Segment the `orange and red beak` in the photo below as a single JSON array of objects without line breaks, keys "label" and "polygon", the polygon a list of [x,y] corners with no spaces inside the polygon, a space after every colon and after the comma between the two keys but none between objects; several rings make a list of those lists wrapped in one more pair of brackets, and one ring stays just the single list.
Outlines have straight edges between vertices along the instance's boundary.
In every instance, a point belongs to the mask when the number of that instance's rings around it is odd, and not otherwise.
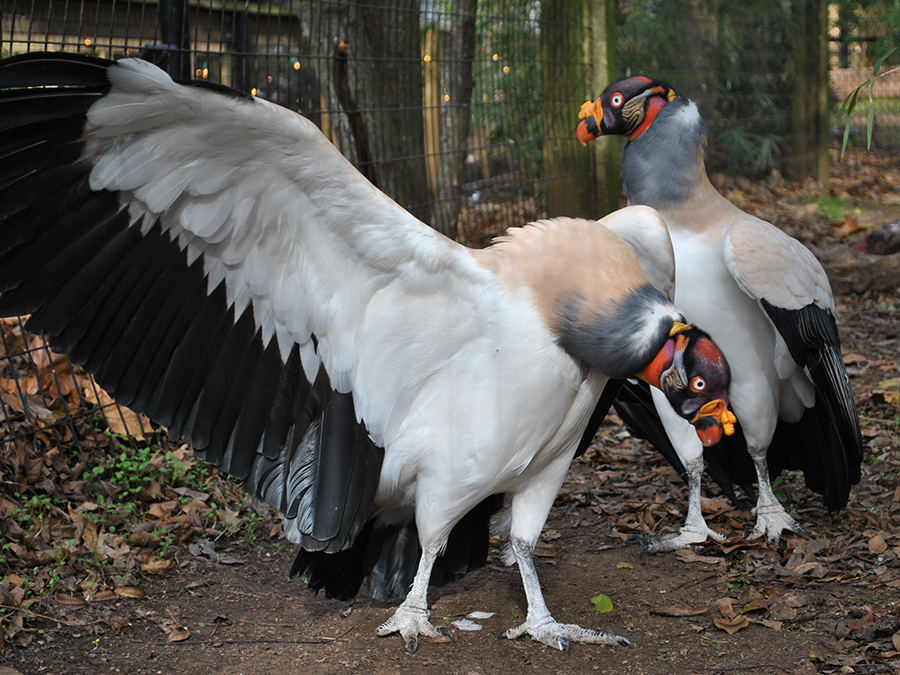
[{"label": "orange and red beak", "polygon": [[576,130],[576,135],[579,141],[584,145],[602,135],[602,132],[599,127],[598,120],[603,120],[603,114],[601,100],[598,98],[595,102],[587,101],[582,106],[579,115],[580,122]]},{"label": "orange and red beak", "polygon": [[720,399],[707,402],[701,407],[697,414],[691,421],[703,445],[707,448],[718,443],[722,438],[723,434],[729,436],[734,434],[735,429],[736,417],[728,408],[726,403]]}]

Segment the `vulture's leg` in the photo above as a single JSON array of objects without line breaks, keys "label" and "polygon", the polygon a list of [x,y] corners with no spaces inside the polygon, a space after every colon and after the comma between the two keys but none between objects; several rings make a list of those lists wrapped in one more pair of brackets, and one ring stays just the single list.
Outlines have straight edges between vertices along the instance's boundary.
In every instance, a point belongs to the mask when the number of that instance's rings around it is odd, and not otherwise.
[{"label": "vulture's leg", "polygon": [[642,552],[658,552],[676,550],[709,540],[724,541],[726,537],[710,528],[702,516],[701,499],[702,475],[704,469],[703,446],[694,429],[689,423],[678,415],[659,390],[653,389],[651,393],[658,413],[671,442],[687,472],[689,490],[688,511],[684,526],[677,533],[638,536],[644,543]]},{"label": "vulture's leg", "polygon": [[409,594],[395,612],[392,617],[379,626],[375,633],[379,636],[385,636],[398,631],[406,643],[408,653],[413,654],[417,648],[419,635],[434,638],[449,638],[453,640],[453,634],[448,628],[441,626],[435,627],[429,622],[430,613],[427,602],[427,591],[433,565],[440,552],[441,545],[433,543],[424,548]]},{"label": "vulture's leg", "polygon": [[642,538],[645,542],[642,548],[642,552],[654,552],[677,550],[712,539],[720,542],[726,539],[724,535],[710,528],[707,524],[702,514],[701,503],[701,481],[704,463],[702,455],[684,462],[688,477],[689,492],[688,511],[685,523],[679,532],[660,535],[648,535]]},{"label": "vulture's leg", "polygon": [[526,622],[517,627],[511,628],[503,632],[500,637],[515,639],[527,633],[534,639],[548,646],[568,652],[570,641],[586,643],[614,645],[619,644],[631,646],[631,641],[623,636],[603,631],[599,631],[583,628],[575,624],[562,624],[555,621],[545,603],[532,557],[533,546],[519,539],[513,538],[511,542],[513,552],[521,573],[528,604]]},{"label": "vulture's leg", "polygon": [[786,511],[773,492],[770,481],[766,458],[767,448],[747,447],[754,462],[758,478],[758,498],[754,512],[757,516],[757,521],[753,531],[746,536],[751,539],[758,539],[764,535],[771,544],[777,544],[784,530],[789,530],[805,538],[811,538],[815,535],[803,527],[792,517]]}]

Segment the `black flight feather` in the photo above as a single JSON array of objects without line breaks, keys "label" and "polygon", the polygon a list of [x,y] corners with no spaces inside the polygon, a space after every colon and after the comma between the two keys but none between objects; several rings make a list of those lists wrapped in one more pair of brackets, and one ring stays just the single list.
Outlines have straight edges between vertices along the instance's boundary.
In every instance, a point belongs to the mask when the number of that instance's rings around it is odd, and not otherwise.
[{"label": "black flight feather", "polygon": [[[834,315],[824,309],[811,304],[797,310],[780,309],[762,298],[761,304],[785,342],[795,362],[803,367],[816,388],[816,408],[825,407],[814,414],[827,431],[819,452],[827,454],[804,462],[804,472],[811,472],[813,479],[824,492],[826,506],[832,510],[840,509],[847,503],[851,486],[859,481],[861,476],[862,440],[853,394],[840,351],[840,340]],[[809,444],[813,439],[806,439],[804,444]]]}]

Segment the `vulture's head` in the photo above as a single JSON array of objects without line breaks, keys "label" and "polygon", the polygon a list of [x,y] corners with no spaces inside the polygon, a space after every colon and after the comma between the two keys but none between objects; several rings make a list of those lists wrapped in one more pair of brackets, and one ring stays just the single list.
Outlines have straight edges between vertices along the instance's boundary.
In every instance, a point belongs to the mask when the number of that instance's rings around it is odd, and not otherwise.
[{"label": "vulture's head", "polygon": [[730,381],[730,371],[724,356],[708,334],[698,328],[676,322],[662,348],[651,362],[637,376],[662,390],[676,412],[693,425],[704,446],[710,446],[719,442],[723,435],[730,435],[734,433],[735,416],[729,409],[728,389]]},{"label": "vulture's head", "polygon": [[581,120],[576,132],[578,139],[583,145],[602,135],[623,135],[632,140],[642,133],[651,123],[660,109],[677,97],[674,91],[666,83],[641,76],[635,76],[609,85],[596,101],[583,104],[579,116]]}]

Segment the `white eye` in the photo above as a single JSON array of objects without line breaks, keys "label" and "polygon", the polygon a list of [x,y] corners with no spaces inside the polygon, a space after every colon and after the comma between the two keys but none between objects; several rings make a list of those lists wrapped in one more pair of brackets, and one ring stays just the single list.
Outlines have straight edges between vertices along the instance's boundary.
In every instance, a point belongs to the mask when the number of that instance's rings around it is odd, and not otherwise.
[{"label": "white eye", "polygon": [[691,381],[691,387],[694,392],[702,392],[706,390],[707,384],[704,378],[699,376],[695,376]]},{"label": "white eye", "polygon": [[610,104],[615,108],[620,108],[624,102],[624,98],[622,94],[617,92],[613,94],[610,98]]}]

